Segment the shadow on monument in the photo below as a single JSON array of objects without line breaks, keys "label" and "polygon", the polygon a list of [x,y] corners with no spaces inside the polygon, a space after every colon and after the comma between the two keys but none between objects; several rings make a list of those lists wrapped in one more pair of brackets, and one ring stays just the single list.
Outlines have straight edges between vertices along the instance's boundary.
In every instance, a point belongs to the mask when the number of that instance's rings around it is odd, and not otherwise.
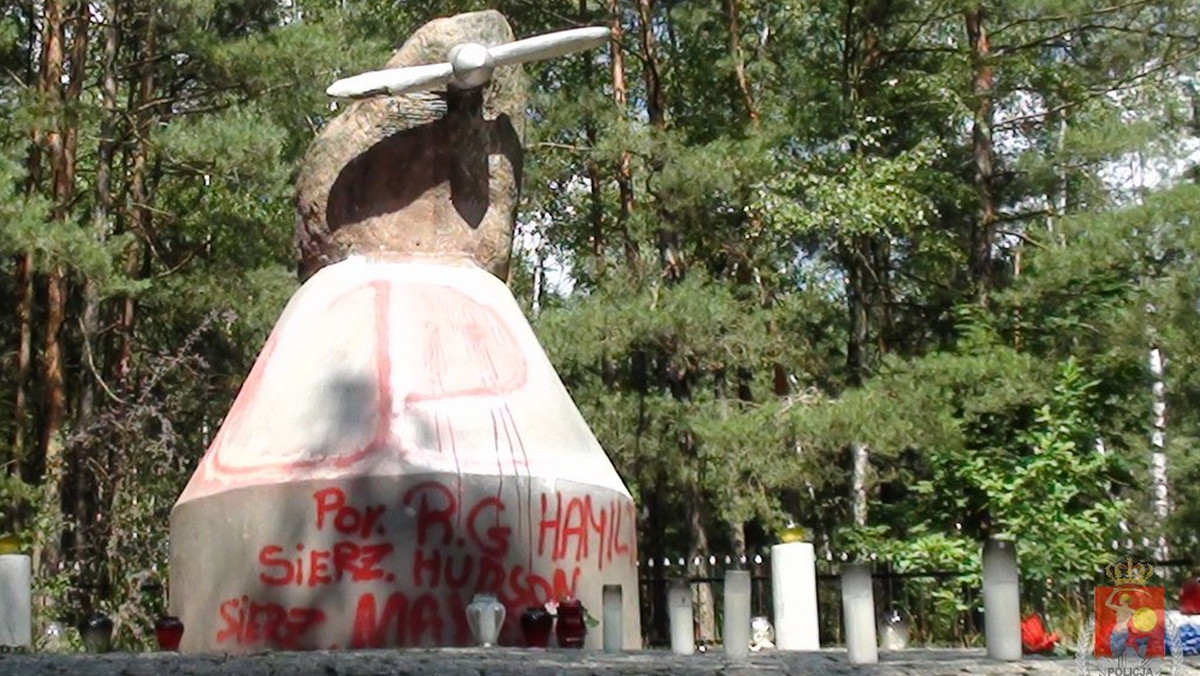
[{"label": "shadow on monument", "polygon": [[331,233],[343,227],[375,217],[406,211],[405,219],[415,221],[438,220],[446,195],[443,184],[448,186],[450,203],[461,220],[473,230],[480,226],[489,207],[489,156],[502,155],[513,165],[519,186],[522,155],[520,141],[509,117],[503,114],[490,121],[482,117],[482,89],[465,91],[446,93],[448,107],[445,117],[434,122],[403,130],[390,135],[350,161],[341,170],[330,191],[326,209],[326,219]]},{"label": "shadow on monument", "polygon": [[324,433],[308,451],[308,458],[323,459],[337,453],[348,439],[357,442],[363,431],[376,428],[379,408],[376,383],[366,377],[335,374],[323,387],[323,403]]}]

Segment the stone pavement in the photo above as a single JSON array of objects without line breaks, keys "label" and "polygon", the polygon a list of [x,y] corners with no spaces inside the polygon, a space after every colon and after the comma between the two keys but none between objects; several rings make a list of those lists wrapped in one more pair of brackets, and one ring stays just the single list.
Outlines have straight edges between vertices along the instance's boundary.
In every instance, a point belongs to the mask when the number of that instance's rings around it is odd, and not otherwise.
[{"label": "stone pavement", "polygon": [[[1075,662],[1069,658],[1030,658],[1013,664],[988,660],[982,650],[912,650],[881,654],[881,664],[865,666],[849,665],[844,651],[831,649],[814,652],[762,652],[740,661],[727,659],[719,652],[683,657],[660,651],[642,651],[611,655],[598,652],[499,648],[318,652],[275,652],[244,656],[204,655],[180,655],[172,653],[54,654],[24,655],[0,654],[0,676],[207,676],[217,674],[236,676],[443,676],[591,675],[680,674],[687,676],[707,676],[717,674],[742,674],[864,676],[996,676],[1014,674],[1033,676],[1075,676]],[[1200,658],[1187,658],[1174,676],[1200,676]]]}]

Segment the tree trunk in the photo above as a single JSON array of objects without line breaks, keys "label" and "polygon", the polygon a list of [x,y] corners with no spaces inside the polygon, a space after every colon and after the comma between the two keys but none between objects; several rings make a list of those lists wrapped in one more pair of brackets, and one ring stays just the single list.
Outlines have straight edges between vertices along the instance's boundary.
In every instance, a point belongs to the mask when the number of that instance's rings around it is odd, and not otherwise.
[{"label": "tree trunk", "polygon": [[975,188],[979,201],[979,219],[972,229],[970,245],[970,271],[975,293],[980,302],[986,304],[989,291],[994,285],[992,249],[996,225],[996,205],[993,186],[995,156],[992,135],[994,74],[990,61],[990,49],[981,6],[977,5],[965,12],[965,21],[970,51],[974,103],[972,134],[973,144],[972,155]]},{"label": "tree trunk", "polygon": [[[626,260],[630,267],[636,267],[638,259],[638,248],[628,229],[628,221],[634,207],[634,200],[631,157],[629,150],[623,150],[620,155],[617,170],[617,180],[619,195],[619,207],[617,223],[622,232],[624,239]],[[622,42],[624,32],[618,0],[609,0],[610,28],[612,38],[610,42],[610,56],[613,91],[613,99],[620,117],[624,117],[627,105],[627,89]]]},{"label": "tree trunk", "polygon": [[747,110],[747,114],[753,127],[757,128],[759,124],[759,116],[745,70],[745,62],[741,42],[740,10],[741,0],[726,0],[730,35],[730,49],[731,55],[734,60],[735,76]]},{"label": "tree trunk", "polygon": [[[42,418],[38,441],[38,456],[41,461],[43,492],[43,516],[56,525],[61,515],[62,480],[64,471],[60,433],[65,411],[65,402],[60,335],[65,313],[65,277],[61,265],[54,263],[47,276],[45,301],[46,323],[41,359]],[[53,222],[62,228],[69,210],[69,194],[73,178],[68,173],[67,150],[62,128],[64,41],[63,4],[61,0],[46,0],[43,9],[42,47],[38,87],[47,105],[58,113],[57,118],[43,133],[41,142],[50,172]],[[38,574],[50,574],[58,570],[61,554],[60,532],[44,533],[40,548],[34,548]]]},{"label": "tree trunk", "polygon": [[1163,535],[1163,528],[1171,510],[1168,470],[1168,463],[1165,443],[1167,403],[1165,393],[1164,370],[1164,357],[1159,347],[1152,342],[1148,360],[1152,378],[1152,448],[1150,460],[1150,472],[1152,488],[1152,512],[1157,530],[1158,539],[1155,556],[1160,560],[1166,560],[1169,555],[1169,551]]},{"label": "tree trunk", "polygon": [[534,247],[533,253],[534,257],[534,264],[531,294],[531,311],[535,317],[540,315],[541,304],[545,291],[545,265],[544,242],[539,238],[538,242]]},{"label": "tree trunk", "polygon": [[[151,106],[154,90],[154,75],[153,64],[156,51],[156,31],[152,8],[145,16],[141,45],[141,63],[137,92],[132,108],[135,112],[135,138],[130,151],[129,166],[129,196],[131,200],[131,227],[136,237],[126,253],[125,272],[131,278],[137,277],[143,266],[143,243],[151,240],[151,218],[149,191],[147,185],[147,170],[150,134],[152,129],[153,113]],[[136,320],[136,304],[133,297],[127,295],[123,300],[122,311],[119,319],[120,339],[117,361],[117,376],[123,380],[128,376],[131,366],[134,325]]]},{"label": "tree trunk", "polygon": [[[589,217],[591,229],[591,247],[595,262],[595,276],[602,275],[606,266],[604,229],[603,224],[603,205],[600,169],[598,163],[590,156],[595,150],[598,138],[595,122],[590,115],[584,123],[589,155],[585,163],[585,170],[588,178],[590,198],[589,207]],[[585,62],[585,79],[588,89],[595,89],[595,64],[591,57],[587,55]],[[586,0],[580,0],[579,7],[580,22],[586,25],[589,21]]]},{"label": "tree trunk", "polygon": [[[591,243],[592,253],[595,259],[595,274],[600,277],[606,269],[605,238],[603,222],[603,201],[600,169],[598,163],[593,158],[588,158],[586,162],[586,170],[590,192],[589,217],[591,228]],[[589,121],[585,126],[586,137],[588,141],[589,149],[595,149],[597,142],[597,134],[595,124]]]},{"label": "tree trunk", "polygon": [[[71,450],[60,436],[68,414],[64,365],[64,336],[68,288],[66,272],[60,264],[54,264],[47,282],[47,328],[45,356],[48,364],[46,381],[47,391],[47,448],[60,447],[54,453],[62,455],[61,495],[66,518],[71,524],[64,533],[64,545],[71,548],[75,562],[85,562],[86,537],[84,531],[87,524],[91,492],[88,487],[84,449],[78,446]],[[87,70],[87,53],[90,34],[90,5],[86,2],[76,2],[72,7],[68,34],[70,39],[69,68],[60,125],[62,142],[61,170],[57,171],[54,183],[56,209],[56,221],[65,227],[70,217],[69,207],[75,196],[75,183],[79,130],[79,116],[71,111],[80,99]]]},{"label": "tree trunk", "polygon": [[730,535],[730,544],[733,556],[739,563],[746,556],[747,544],[745,526],[745,522],[739,522],[735,521],[729,523],[727,527]]},{"label": "tree trunk", "polygon": [[[116,61],[120,38],[119,24],[120,20],[118,0],[110,0],[106,6],[101,82],[101,100],[102,116],[98,146],[95,185],[95,202],[92,213],[92,233],[97,242],[105,242],[110,237],[113,206],[112,187],[112,173],[115,151],[117,82]],[[97,340],[100,328],[100,299],[95,281],[89,278],[83,282],[83,308],[81,321],[85,374],[81,380],[77,417],[78,424],[81,428],[89,423],[94,412],[95,398],[102,372],[97,363]]]},{"label": "tree trunk", "polygon": [[[732,555],[739,562],[746,553],[746,543],[745,522],[730,519],[725,522]],[[728,420],[731,414],[731,405],[726,386],[726,373],[724,369],[720,369],[713,373],[714,384],[714,396],[718,404],[718,411],[720,418],[723,422]],[[752,379],[752,370],[745,368],[738,368],[736,379],[737,400],[743,405],[753,404]],[[752,449],[745,452],[754,452]]]},{"label": "tree trunk", "polygon": [[867,475],[869,471],[869,449],[866,444],[859,442],[853,442],[850,447],[852,460],[851,487],[851,507],[852,521],[855,526],[861,527],[866,525],[868,516],[867,486]]},{"label": "tree trunk", "polygon": [[1066,246],[1065,238],[1056,224],[1056,218],[1063,218],[1070,209],[1069,189],[1070,189],[1069,175],[1065,153],[1065,143],[1069,120],[1068,110],[1064,109],[1047,118],[1047,128],[1053,120],[1057,122],[1055,133],[1054,178],[1050,192],[1046,195],[1047,213],[1045,224],[1048,238],[1059,246]]},{"label": "tree trunk", "polygon": [[[646,90],[646,105],[650,126],[659,131],[666,129],[665,110],[665,93],[661,83],[653,21],[653,0],[638,0],[640,41],[642,51],[643,73]],[[682,251],[680,234],[668,215],[660,211],[657,239],[662,275],[667,281],[678,281],[683,278],[687,265]],[[651,159],[652,171],[662,164],[658,159]]]},{"label": "tree trunk", "polygon": [[[689,566],[697,557],[706,558],[709,554],[709,545],[706,532],[707,512],[700,486],[693,486],[688,511],[688,522],[692,547],[689,553]],[[703,643],[713,643],[716,639],[716,624],[715,601],[712,586],[709,582],[700,582],[697,586],[697,593],[694,601],[696,632],[697,640]]]},{"label": "tree trunk", "polygon": [[[13,432],[11,445],[12,471],[27,482],[36,482],[38,478],[26,448],[29,431],[29,412],[28,389],[33,370],[33,338],[34,262],[32,253],[24,252],[17,256],[15,280],[15,317],[17,321],[18,347],[14,371]],[[27,38],[31,53],[26,61],[26,84],[43,91],[46,84],[43,75],[44,55],[34,52],[33,47],[38,41],[37,20],[39,13],[35,2],[30,1],[27,14],[28,28]],[[35,120],[31,132],[27,167],[26,195],[30,197],[39,191],[42,177],[43,131]],[[21,516],[19,512],[16,516],[18,523]]]},{"label": "tree trunk", "polygon": [[[90,34],[90,2],[79,1],[72,7],[71,32],[70,67],[65,99],[68,106],[72,106],[79,101],[83,89],[87,68],[87,57]],[[67,194],[74,196],[74,178],[76,174],[76,164],[79,129],[78,114],[68,114],[66,123],[63,129],[64,143],[64,166],[68,181]]]},{"label": "tree trunk", "polygon": [[32,341],[33,267],[32,253],[23,253],[17,258],[16,277],[16,317],[18,328],[18,346],[16,361],[13,405],[12,468],[11,473],[29,480],[26,449],[27,421],[27,388],[32,369]]},{"label": "tree trunk", "polygon": [[[74,546],[77,561],[81,559],[81,530],[87,491],[79,482],[82,478],[83,457],[67,456],[63,430],[68,414],[66,384],[64,369],[64,334],[68,288],[66,270],[60,262],[53,262],[46,278],[46,326],[42,353],[43,423],[40,439],[40,453],[45,463],[43,486],[46,491],[46,507],[51,517],[59,515],[70,504],[70,516],[63,520],[63,532],[47,534],[55,543],[48,546],[46,561],[48,569],[53,569],[62,555],[55,545]],[[63,92],[56,97],[60,103],[56,126],[47,133],[53,206],[52,219],[57,227],[69,227],[70,207],[75,195],[76,158],[79,132],[77,115],[72,110],[80,98],[86,73],[86,62],[90,23],[88,2],[76,2],[72,8],[69,29],[62,15],[62,4],[48,2],[46,6],[48,37],[45,92]],[[63,88],[62,79],[68,34],[70,38],[69,71]],[[67,519],[74,519],[74,524],[68,528]]]},{"label": "tree trunk", "polygon": [[843,257],[847,276],[847,297],[849,324],[846,352],[847,381],[850,386],[860,386],[865,378],[866,362],[865,352],[868,333],[868,318],[866,288],[866,279],[867,273],[861,254],[861,249],[856,242],[850,242]]},{"label": "tree trunk", "polygon": [[638,0],[640,38],[643,57],[643,71],[646,89],[646,101],[648,118],[652,127],[660,130],[665,128],[665,100],[660,77],[660,69],[655,48],[656,44],[653,27],[653,0]]},{"label": "tree trunk", "polygon": [[[119,27],[120,11],[118,0],[110,0],[105,8],[101,76],[101,118],[94,191],[95,197],[92,213],[92,235],[99,244],[110,237],[113,206],[112,189],[112,173],[115,150],[117,84],[116,61],[120,37]],[[76,414],[76,428],[84,431],[93,421],[98,390],[103,384],[99,344],[101,304],[96,281],[85,277],[82,290],[83,306],[80,320],[83,368],[79,383],[79,393]],[[96,520],[91,517],[99,511],[96,477],[81,457],[77,457],[75,471],[75,514],[77,521],[76,558],[82,562],[98,558],[88,553],[97,551],[94,545],[101,536],[93,530]],[[106,461],[96,464],[106,466]]]},{"label": "tree trunk", "polygon": [[[876,259],[876,235],[867,234],[857,235],[842,235],[839,246],[846,277],[846,291],[849,321],[846,350],[847,384],[853,387],[861,385],[866,377],[867,361],[867,347],[872,325],[871,301],[877,298],[880,277],[886,273],[886,268],[873,274],[872,266]],[[854,129],[861,127],[863,120],[862,102],[871,92],[867,91],[871,73],[881,65],[882,57],[878,28],[888,7],[886,3],[872,1],[860,6],[848,4],[843,15],[842,66],[842,90],[845,113]],[[859,158],[866,152],[860,144],[853,142],[850,150]]]}]

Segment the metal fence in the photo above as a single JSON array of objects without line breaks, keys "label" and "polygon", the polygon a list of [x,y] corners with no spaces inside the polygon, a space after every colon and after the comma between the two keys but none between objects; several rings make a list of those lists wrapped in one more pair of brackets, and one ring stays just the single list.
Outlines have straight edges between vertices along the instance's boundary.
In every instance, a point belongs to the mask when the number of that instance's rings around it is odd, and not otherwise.
[{"label": "metal fence", "polygon": [[[982,583],[980,571],[898,571],[885,562],[876,562],[873,574],[876,611],[881,614],[888,610],[896,610],[908,624],[911,645],[944,646],[982,646]],[[701,587],[707,585],[713,597],[713,631],[710,641],[698,631],[697,645],[719,642],[720,636],[724,574],[730,568],[750,570],[752,583],[751,614],[773,618],[770,557],[764,552],[737,560],[716,556],[644,560],[639,565],[639,583],[644,641],[649,648],[669,646],[669,623],[667,613],[667,589],[674,582],[687,581],[693,588],[693,598],[699,598]],[[821,646],[842,644],[840,575],[838,561],[819,561],[817,565],[817,602]],[[1041,597],[1023,590],[1023,601],[1028,607],[1043,613],[1053,604],[1056,609],[1073,608],[1077,614],[1091,611],[1093,587],[1106,584],[1101,577],[1056,592],[1052,603],[1049,595]],[[1190,558],[1152,562],[1163,579],[1169,606],[1182,579],[1196,564]]]}]

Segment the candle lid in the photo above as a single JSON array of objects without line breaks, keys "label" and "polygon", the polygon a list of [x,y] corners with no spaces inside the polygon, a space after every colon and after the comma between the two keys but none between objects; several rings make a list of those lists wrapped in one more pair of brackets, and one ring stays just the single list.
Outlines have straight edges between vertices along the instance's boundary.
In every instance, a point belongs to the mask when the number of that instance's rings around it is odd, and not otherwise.
[{"label": "candle lid", "polygon": [[793,519],[789,518],[786,526],[780,533],[780,541],[785,544],[804,541],[806,536],[805,529],[796,523]]}]

